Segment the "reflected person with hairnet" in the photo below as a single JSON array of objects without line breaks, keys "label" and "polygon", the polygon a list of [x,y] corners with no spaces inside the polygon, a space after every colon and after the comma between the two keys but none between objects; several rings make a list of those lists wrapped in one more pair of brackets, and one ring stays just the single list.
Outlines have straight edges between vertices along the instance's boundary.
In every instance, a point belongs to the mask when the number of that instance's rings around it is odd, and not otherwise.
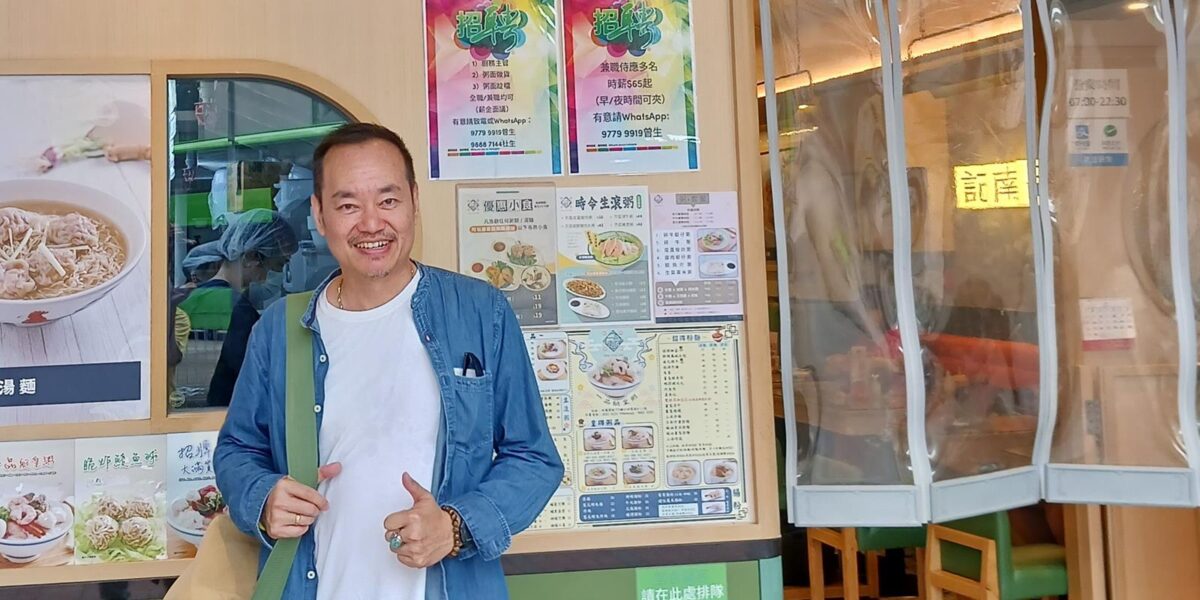
[{"label": "reflected person with hairnet", "polygon": [[208,406],[228,406],[243,361],[251,330],[260,317],[249,296],[250,285],[265,282],[271,272],[281,272],[291,256],[298,248],[297,238],[286,221],[276,212],[265,209],[252,209],[236,216],[217,242],[217,249],[222,259],[221,265],[213,277],[199,285],[180,306],[191,315],[193,328],[225,331],[225,339],[209,387],[207,400]]}]

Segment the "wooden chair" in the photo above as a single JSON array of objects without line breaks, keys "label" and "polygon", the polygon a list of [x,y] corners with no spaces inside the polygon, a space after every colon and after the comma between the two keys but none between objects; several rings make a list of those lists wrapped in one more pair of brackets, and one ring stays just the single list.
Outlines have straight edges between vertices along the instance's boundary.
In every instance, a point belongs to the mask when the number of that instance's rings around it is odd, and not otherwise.
[{"label": "wooden chair", "polygon": [[927,600],[944,600],[947,592],[975,600],[1012,600],[1051,599],[1068,593],[1068,580],[1064,547],[1052,544],[1035,544],[1014,547],[1011,542],[1011,530],[1007,512],[999,512],[939,525],[929,525],[926,544],[928,571],[926,575]]},{"label": "wooden chair", "polygon": [[[909,528],[843,528],[839,530],[826,528],[809,528],[807,532],[810,587],[810,597],[814,600],[825,600],[827,590],[824,586],[823,557],[822,546],[829,546],[839,552],[842,566],[842,597],[846,600],[858,600],[863,597],[879,598],[879,554],[885,550],[911,547],[916,548],[917,562],[918,596],[924,599],[924,554],[925,532],[923,527]],[[866,581],[865,586],[859,581],[858,552],[866,553]]]}]

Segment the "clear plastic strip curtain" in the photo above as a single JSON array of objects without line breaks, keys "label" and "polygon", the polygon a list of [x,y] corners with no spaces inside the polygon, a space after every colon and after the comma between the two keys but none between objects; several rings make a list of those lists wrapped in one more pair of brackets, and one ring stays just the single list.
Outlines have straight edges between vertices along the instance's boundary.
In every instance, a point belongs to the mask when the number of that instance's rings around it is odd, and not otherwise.
[{"label": "clear plastic strip curtain", "polygon": [[[766,97],[781,293],[781,357],[789,444],[786,462],[791,520],[798,524],[888,526],[948,519],[1033,503],[1041,497],[1040,473],[1034,464],[1042,405],[1042,319],[1038,319],[1041,229],[1032,187],[1031,50],[1027,25],[1030,10],[1018,0],[988,2],[984,10],[960,0],[811,1],[763,5],[764,56],[769,72]],[[996,197],[959,199],[1002,210],[950,210],[959,165],[965,179],[1000,176],[1005,206],[987,206]],[[945,41],[982,26],[997,34],[983,46],[1000,49],[989,58],[967,42],[962,53],[946,52]],[[975,247],[971,240],[996,222],[1018,239],[998,248]],[[959,265],[952,265],[953,229],[964,231]],[[989,331],[968,331],[977,315],[990,321]],[[965,23],[957,20],[964,6],[983,13]],[[980,267],[999,253],[1008,267]],[[781,45],[772,39],[780,31],[792,38]],[[990,416],[992,398],[1005,414]]]},{"label": "clear plastic strip curtain", "polygon": [[1197,467],[1200,449],[1196,426],[1196,332],[1189,253],[1186,42],[1185,2],[1091,3],[1062,0],[1038,0],[1049,66],[1039,147],[1046,255],[1044,282],[1054,284],[1061,344],[1055,371],[1059,378],[1053,394],[1054,442],[1038,456],[1046,461],[1045,498],[1055,502],[1194,507],[1198,502]]},{"label": "clear plastic strip curtain", "polygon": [[[911,262],[906,250],[910,237],[897,38],[891,34],[889,10],[881,1],[804,0],[773,5],[761,0],[764,72],[787,73],[788,90],[778,91],[776,77],[765,77],[770,165],[776,229],[780,297],[780,349],[787,435],[786,472],[790,521],[802,525],[881,526],[915,525],[928,520],[929,469],[923,429],[924,383],[919,352],[903,352],[919,346],[913,313]],[[831,82],[819,99],[815,94],[815,83]],[[778,45],[773,39],[775,31],[786,31],[786,39]],[[813,43],[800,49],[801,38]]]},{"label": "clear plastic strip curtain", "polygon": [[[1200,221],[1188,190],[1200,173],[1188,148],[1195,77],[1189,78],[1188,42],[1199,44],[1184,1],[1160,0],[1134,19],[1126,3],[1036,0],[1045,42],[1046,78],[1035,79],[1033,0],[804,0],[783,3],[760,0],[769,163],[776,225],[789,519],[799,525],[892,526],[941,521],[1030,504],[1039,501],[1196,506],[1198,462],[1196,328],[1191,253]],[[1107,254],[1115,235],[1095,219],[1114,210],[1125,239],[1145,241],[1149,277],[1162,284],[1166,316],[1137,330],[1133,361],[1092,339],[1093,312],[1110,317],[1130,302],[1109,289],[1130,270]],[[964,187],[985,172],[1004,172],[1008,210],[974,211]],[[965,34],[955,67],[938,69],[938,48],[927,50],[928,37]],[[1009,246],[982,253],[972,244],[998,223],[1016,235]],[[1128,96],[1130,109],[1088,110],[1113,98],[1079,90],[1111,85]],[[982,290],[956,281],[972,274],[971,263],[996,260]],[[950,189],[950,215],[939,216],[960,238],[938,232],[938,191]],[[1120,39],[1127,34],[1155,47],[1131,53]],[[1023,206],[1012,192],[1014,168],[1027,191]],[[967,11],[986,5],[983,16],[956,23]],[[940,88],[959,89],[957,105]],[[985,389],[985,408],[971,408]],[[1036,93],[1045,90],[1039,117]],[[977,36],[982,22],[992,33]]]},{"label": "clear plastic strip curtain", "polygon": [[[914,318],[926,381],[924,425],[931,470],[931,519],[937,522],[1033,504],[1041,498],[1041,472],[1034,462],[1043,411],[1043,326],[1048,320],[1040,310],[1041,239],[1031,156],[1035,156],[1032,14],[1029,4],[1020,0],[892,0],[892,21],[902,43],[902,97],[907,133],[903,149],[909,171],[923,179],[923,188],[910,184],[914,197],[911,222],[925,234],[911,247],[912,281],[917,293]],[[954,202],[938,201],[937,190],[954,189]],[[944,39],[964,30],[969,35],[959,43]]]}]

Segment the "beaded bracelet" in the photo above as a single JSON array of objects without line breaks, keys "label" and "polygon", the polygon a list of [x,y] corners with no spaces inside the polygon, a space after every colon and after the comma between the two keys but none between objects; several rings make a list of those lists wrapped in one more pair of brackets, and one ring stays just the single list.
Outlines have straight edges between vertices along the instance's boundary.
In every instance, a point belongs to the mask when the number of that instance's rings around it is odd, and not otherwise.
[{"label": "beaded bracelet", "polygon": [[450,557],[458,557],[463,545],[461,531],[461,517],[457,511],[450,507],[443,506],[442,509],[450,516],[452,525],[453,537],[453,547],[449,554]]}]

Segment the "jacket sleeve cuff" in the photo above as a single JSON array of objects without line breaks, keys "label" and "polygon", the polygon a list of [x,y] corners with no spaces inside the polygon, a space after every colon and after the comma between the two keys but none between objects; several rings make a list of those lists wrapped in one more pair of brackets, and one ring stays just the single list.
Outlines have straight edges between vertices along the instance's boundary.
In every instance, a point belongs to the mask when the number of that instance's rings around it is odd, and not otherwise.
[{"label": "jacket sleeve cuff", "polygon": [[469,558],[476,554],[489,561],[499,559],[511,544],[511,533],[505,517],[491,500],[480,492],[472,492],[445,504],[448,508],[452,508],[460,515],[464,528],[469,531],[471,543],[464,547],[458,558]]},{"label": "jacket sleeve cuff", "polygon": [[262,477],[250,486],[249,490],[240,511],[231,511],[235,523],[243,532],[257,538],[267,550],[273,548],[274,542],[259,526],[265,509],[265,505],[270,492],[283,476],[273,473]]}]

